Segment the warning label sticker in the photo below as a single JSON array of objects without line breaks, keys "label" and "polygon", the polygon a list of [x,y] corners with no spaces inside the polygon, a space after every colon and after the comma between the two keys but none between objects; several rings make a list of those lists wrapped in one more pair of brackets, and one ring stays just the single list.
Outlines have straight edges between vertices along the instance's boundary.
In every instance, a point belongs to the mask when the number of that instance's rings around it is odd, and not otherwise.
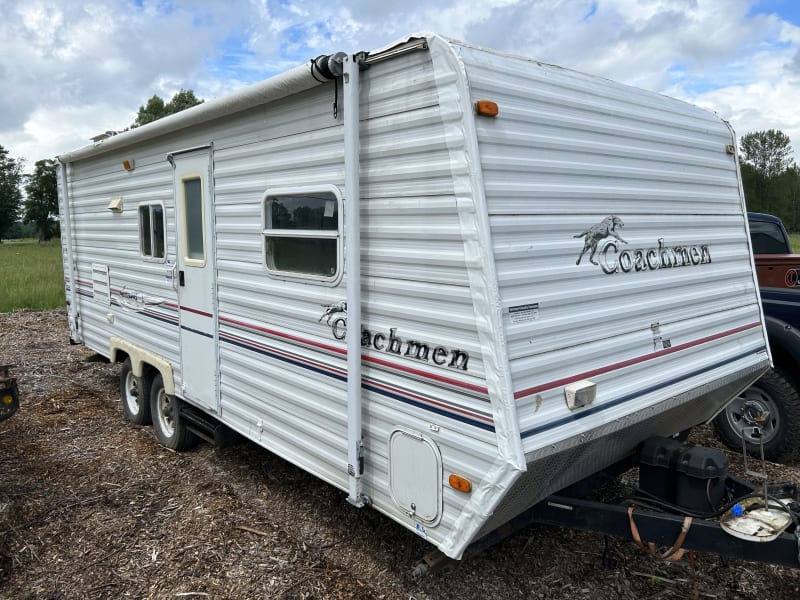
[{"label": "warning label sticker", "polygon": [[531,321],[538,319],[539,313],[539,306],[538,302],[533,304],[528,304],[511,307],[509,309],[509,315],[512,323],[519,323]]}]

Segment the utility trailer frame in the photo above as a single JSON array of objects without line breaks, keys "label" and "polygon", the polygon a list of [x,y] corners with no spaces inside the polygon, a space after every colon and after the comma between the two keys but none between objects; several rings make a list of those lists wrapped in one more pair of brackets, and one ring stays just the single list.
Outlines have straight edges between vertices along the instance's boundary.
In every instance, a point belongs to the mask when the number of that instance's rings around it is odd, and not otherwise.
[{"label": "utility trailer frame", "polygon": [[[629,508],[624,506],[553,495],[519,517],[527,517],[529,523],[535,523],[568,527],[636,541],[630,524],[633,518],[640,538],[659,546],[672,546],[680,535],[685,521],[683,516],[637,508],[629,516]],[[683,549],[714,553],[722,556],[797,568],[800,567],[799,542],[797,533],[783,533],[776,539],[767,543],[750,542],[733,537],[723,531],[718,522],[706,519],[693,518],[681,545]]]},{"label": "utility trailer frame", "polygon": [[[610,481],[637,464],[633,457],[629,457],[606,470],[545,499],[472,544],[465,552],[465,558],[479,553],[527,527],[535,524],[556,526],[597,533],[632,541],[655,558],[678,559],[684,551],[696,551],[716,554],[726,558],[734,558],[795,568],[800,568],[800,530],[796,526],[792,533],[783,533],[771,542],[753,542],[734,537],[724,531],[717,520],[682,515],[636,507],[632,501],[608,502],[585,499],[587,490],[595,489],[598,483]],[[735,497],[756,493],[763,488],[749,481],[729,474],[724,484]],[[438,551],[433,551],[425,555],[414,571],[418,574],[445,567],[453,561]],[[798,486],[791,482],[768,484],[767,489],[770,496],[791,497],[798,500]],[[659,554],[657,548],[668,548],[666,552]],[[607,544],[604,553],[604,566],[608,549]]]}]

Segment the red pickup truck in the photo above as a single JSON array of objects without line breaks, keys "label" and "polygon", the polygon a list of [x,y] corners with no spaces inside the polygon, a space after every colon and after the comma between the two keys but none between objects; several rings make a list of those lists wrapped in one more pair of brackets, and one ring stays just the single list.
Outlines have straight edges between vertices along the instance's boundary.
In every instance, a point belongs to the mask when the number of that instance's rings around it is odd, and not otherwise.
[{"label": "red pickup truck", "polygon": [[[741,449],[743,437],[751,453],[758,454],[758,435],[763,437],[765,457],[771,460],[800,459],[800,254],[792,254],[789,237],[780,219],[774,216],[749,212],[748,218],[758,280],[774,367],[735,399],[714,421],[719,436],[729,447]],[[760,426],[755,417],[766,411],[770,413],[769,419]]]}]

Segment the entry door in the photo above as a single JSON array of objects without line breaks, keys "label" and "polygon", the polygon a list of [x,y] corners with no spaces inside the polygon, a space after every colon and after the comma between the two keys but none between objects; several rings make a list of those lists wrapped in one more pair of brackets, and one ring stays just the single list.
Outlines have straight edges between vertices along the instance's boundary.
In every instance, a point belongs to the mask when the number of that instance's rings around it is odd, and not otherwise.
[{"label": "entry door", "polygon": [[212,179],[210,175],[210,149],[202,149],[173,155],[175,200],[177,213],[177,241],[178,297],[180,313],[181,371],[181,389],[183,397],[213,412],[217,412],[217,379],[216,322],[213,245],[213,228],[214,224]]}]

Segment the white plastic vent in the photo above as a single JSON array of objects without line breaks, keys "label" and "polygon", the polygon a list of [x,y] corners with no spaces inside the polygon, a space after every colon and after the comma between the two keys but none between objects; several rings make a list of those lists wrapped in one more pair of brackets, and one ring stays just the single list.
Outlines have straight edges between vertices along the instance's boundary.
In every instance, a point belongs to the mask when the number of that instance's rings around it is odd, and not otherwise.
[{"label": "white plastic vent", "polygon": [[96,263],[92,263],[92,275],[93,297],[95,300],[106,305],[111,305],[111,295],[109,277],[109,270],[107,265]]}]

